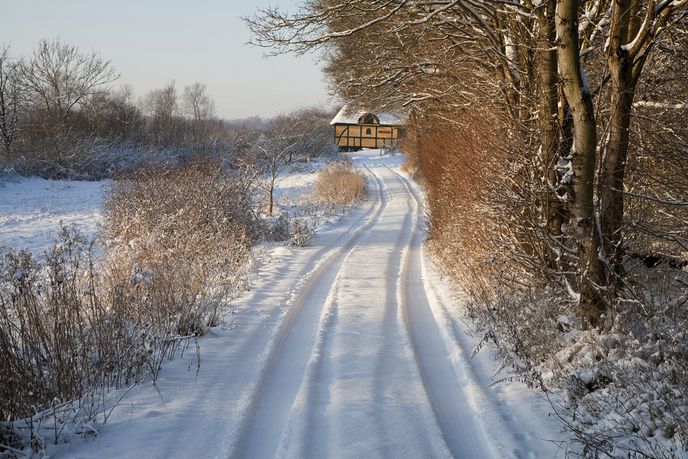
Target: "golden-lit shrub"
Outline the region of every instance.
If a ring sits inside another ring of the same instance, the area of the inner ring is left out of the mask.
[[[351,162],[347,161],[345,162],[338,162],[327,167],[319,173],[315,191],[316,199],[327,204],[335,206],[346,206],[354,204],[364,198],[366,191],[366,178],[364,174],[359,171],[355,170]]]
[[[504,152],[504,139],[495,132],[496,120],[488,113],[471,113],[450,122],[444,117],[428,117],[417,120],[418,125],[410,127],[404,141],[404,149],[409,155],[406,168],[416,170],[426,190],[428,211],[431,217],[429,241],[432,248],[441,259],[445,267],[461,280],[463,288],[492,285],[492,279],[505,239],[500,222],[496,214],[499,210],[494,204],[509,168]]]

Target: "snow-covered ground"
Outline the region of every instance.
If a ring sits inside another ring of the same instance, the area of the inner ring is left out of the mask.
[[[27,249],[38,255],[51,246],[61,225],[74,225],[87,236],[96,232],[101,218],[101,209],[103,198],[103,187],[107,181],[68,181],[48,180],[40,178],[27,178],[20,181],[10,181],[0,184],[0,245],[7,245],[20,249]]]
[[[487,350],[470,359],[476,341],[461,318],[460,297],[442,280],[423,251],[424,215],[422,192],[399,169],[401,156],[379,156],[376,150],[354,155],[355,164],[370,177],[368,201],[343,217],[322,224],[308,248],[272,248],[270,261],[261,269],[245,295],[235,302],[232,327],[218,328],[201,340],[200,370],[191,354],[165,364],[156,386],[146,384],[130,389],[105,424],[95,425],[99,433],[94,439],[74,438],[70,444],[49,447],[51,457],[87,458],[252,457],[376,457],[547,458],[565,455],[553,440],[561,440],[560,425],[541,396],[515,381],[491,385],[497,364]],[[303,174],[283,180],[279,199],[308,188],[313,175]],[[118,400],[125,392],[114,392],[111,399]]]

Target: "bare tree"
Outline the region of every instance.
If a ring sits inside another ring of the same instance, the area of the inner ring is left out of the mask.
[[[268,215],[273,216],[274,196],[274,192],[278,179],[282,177],[289,169],[294,160],[294,149],[298,144],[298,140],[301,135],[300,132],[293,130],[293,120],[286,116],[280,116],[273,120],[269,129],[256,145],[257,158],[259,163],[264,172],[266,179],[262,187],[268,194]]]
[[[169,145],[177,142],[180,136],[178,118],[179,107],[177,93],[174,80],[162,88],[149,91],[144,97],[142,101],[143,112],[149,117],[150,129],[149,127],[150,134],[155,142],[160,145]]]
[[[5,156],[9,157],[11,153],[11,147],[16,134],[22,102],[22,90],[19,79],[19,64],[10,54],[9,47],[2,47],[0,50],[0,134],[2,138]]]
[[[182,112],[196,122],[209,119],[214,116],[214,102],[208,94],[206,85],[197,82],[185,87],[182,96],[181,107],[182,105]]]
[[[305,157],[303,148],[308,148],[307,136],[299,127],[300,118],[297,113],[293,113],[286,115],[279,115],[271,120],[268,128],[262,132],[250,130],[244,134],[254,133],[243,138],[251,143],[238,158],[238,168],[243,171],[247,183],[252,183],[267,194],[268,201],[267,212],[270,217],[274,214],[274,195],[275,187],[283,177],[287,175],[296,161]]]
[[[143,108],[147,115],[153,118],[170,118],[178,114],[178,107],[177,94],[174,81],[170,81],[165,87],[158,89],[154,89],[150,91],[144,96],[142,104]]]
[[[336,150],[332,136],[332,129],[329,123],[335,114],[326,110],[314,107],[296,110],[290,116],[292,119],[292,129],[300,133],[298,147],[299,156],[308,161],[312,158],[329,154]]]
[[[111,139],[115,141],[132,141],[139,140],[144,128],[141,110],[137,107],[134,99],[133,90],[130,86],[123,86],[115,90],[109,90],[99,91],[88,98],[81,111],[88,124],[88,130],[98,137]]]
[[[571,219],[574,225],[573,232],[578,242],[578,255],[582,272],[580,283],[580,309],[585,322],[595,327],[600,326],[606,307],[597,287],[605,285],[602,263],[599,256],[599,234],[596,227],[593,202],[597,141],[597,129],[591,92],[588,86],[585,71],[581,65],[579,37],[577,22],[578,11],[580,6],[578,0],[559,0],[556,11],[557,24],[559,70],[562,80],[563,91],[572,113],[574,130],[573,134],[574,146],[571,155],[571,168],[573,172],[570,186],[571,200]]]
[[[674,0],[666,1],[650,0],[640,1],[623,0],[612,2],[609,36],[609,44],[606,50],[607,66],[611,79],[609,133],[600,180],[600,194],[601,236],[604,250],[610,261],[611,269],[610,277],[618,284],[622,260],[622,232],[624,209],[624,195],[625,167],[629,150],[633,102],[635,98],[637,84],[642,74],[646,61],[657,41],[674,23],[685,28],[688,11],[688,2],[684,0]]]
[[[36,105],[44,109],[52,120],[58,123],[64,123],[69,117],[77,106],[83,103],[97,88],[117,80],[120,76],[111,65],[110,61],[105,60],[94,52],[86,54],[81,52],[77,47],[63,43],[57,39],[50,41],[44,39],[40,42],[38,47],[31,58],[23,62],[21,66],[21,72],[22,82],[34,97]]]

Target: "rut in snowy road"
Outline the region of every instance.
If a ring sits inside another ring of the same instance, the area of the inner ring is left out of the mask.
[[[378,200],[375,213],[351,233],[350,238],[308,276],[280,330],[244,421],[232,457],[325,457],[334,455],[396,457],[498,457],[501,450],[493,448],[484,427],[459,383],[461,376],[457,374],[429,304],[422,277],[421,248],[424,236],[423,206],[420,195],[407,178],[386,165],[384,160],[369,154],[358,156],[357,163],[369,173],[370,198]]]

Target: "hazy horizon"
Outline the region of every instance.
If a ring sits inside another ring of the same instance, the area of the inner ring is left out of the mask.
[[[264,2],[249,0],[245,2],[210,0],[195,2],[152,0],[147,1],[123,0],[113,3],[97,3],[84,0],[68,0],[57,2],[46,0],[32,0],[4,5],[0,26],[4,32],[0,43],[9,44],[14,56],[30,56],[40,40],[58,38],[87,52],[94,51],[110,61],[122,76],[112,86],[131,85],[138,99],[152,89],[164,87],[169,81],[175,81],[178,91],[182,91],[184,86],[198,81],[206,85],[216,104],[216,116],[226,119],[239,119],[255,116],[266,118],[295,109],[315,105],[332,105],[315,56],[298,57],[290,55],[263,59],[266,50],[247,45],[251,34],[240,17],[253,15],[260,6],[276,5],[293,11],[296,3],[292,0]]]

